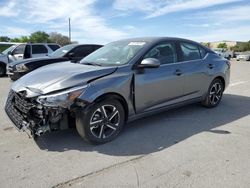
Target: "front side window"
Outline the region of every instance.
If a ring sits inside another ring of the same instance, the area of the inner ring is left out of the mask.
[[[22,44],[18,46],[14,49],[13,54],[24,54],[25,46],[27,45],[24,44]]]
[[[43,45],[32,45],[32,54],[41,54],[48,53],[48,52],[47,48]]]
[[[198,46],[194,45],[195,44],[185,43],[180,43],[180,45],[182,53],[182,59],[183,61],[187,61],[201,59],[199,50]]]
[[[147,53],[144,57],[144,59],[149,58],[154,58],[158,59],[161,63],[162,64],[169,64],[177,62],[177,54],[175,49],[175,45],[173,43],[167,42],[169,43],[163,43],[159,45],[156,46]]]

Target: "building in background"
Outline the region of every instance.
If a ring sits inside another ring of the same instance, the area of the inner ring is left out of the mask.
[[[209,47],[213,49],[216,48],[218,48],[218,45],[221,44],[225,43],[228,49],[230,49],[230,48],[240,44],[244,42],[236,41],[229,41],[223,40],[221,41],[209,42]]]

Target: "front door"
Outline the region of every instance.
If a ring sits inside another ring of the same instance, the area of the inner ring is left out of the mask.
[[[174,101],[177,102],[182,97],[183,93],[184,81],[182,77],[180,68],[181,64],[177,63],[177,56],[175,44],[171,42],[164,42],[154,47],[145,55],[143,59],[150,58],[154,58],[158,59],[161,63],[160,68],[146,68],[142,70],[135,70],[135,104],[137,113],[139,112],[143,112],[151,110],[165,106],[170,104]]]
[[[25,44],[21,44],[17,46],[12,52],[12,54],[10,58],[12,61],[15,61],[23,59],[24,52],[26,44],[25,46]]]

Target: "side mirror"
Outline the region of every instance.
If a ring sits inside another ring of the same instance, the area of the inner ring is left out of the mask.
[[[13,55],[13,51],[8,51],[8,55]]]
[[[154,58],[147,58],[143,60],[142,61],[137,67],[140,68],[158,68],[160,65],[161,64],[159,60]]]
[[[74,52],[72,52],[68,54],[68,58],[72,59],[73,57],[74,59],[74,54],[75,56]]]

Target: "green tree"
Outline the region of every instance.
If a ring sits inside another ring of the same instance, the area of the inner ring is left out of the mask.
[[[27,36],[21,36],[19,40],[24,43],[31,41],[29,40],[31,39]]]
[[[30,42],[37,43],[46,43],[50,42],[49,38],[49,34],[45,33],[47,32],[42,31],[38,31],[33,33],[32,33],[29,38],[30,40]]]
[[[210,48],[210,44],[211,46],[210,42],[202,42],[201,44],[209,48]]]
[[[221,43],[219,44],[218,44],[217,48],[220,48],[227,49],[227,44],[225,43]]]
[[[0,36],[0,42],[9,42],[10,40],[10,38],[6,36]]]
[[[21,38],[14,38],[9,41],[11,42],[21,42],[20,39]]]
[[[58,44],[62,46],[67,45],[71,43],[69,39],[69,37],[68,37],[56,32],[51,32],[53,33],[50,33],[49,39],[50,41]]]

